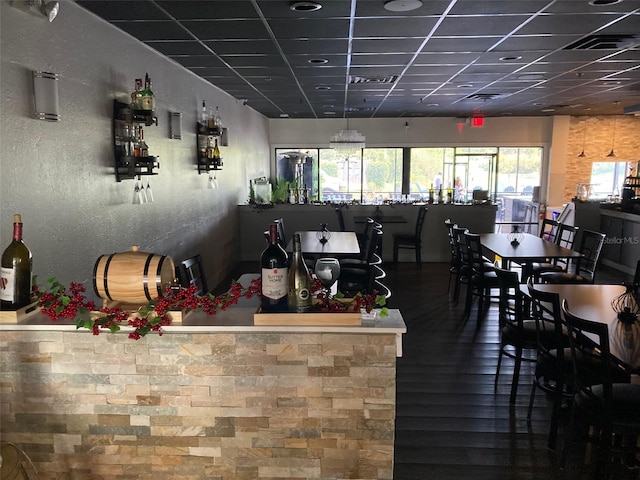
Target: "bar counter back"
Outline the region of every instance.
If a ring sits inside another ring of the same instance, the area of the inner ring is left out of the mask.
[[[39,470],[39,479],[79,478],[124,479],[155,479],[326,478],[393,479],[396,380],[396,357],[401,355],[401,335],[407,330],[399,311],[391,310],[388,317],[364,321],[361,327],[258,327],[251,324],[254,307],[246,304],[210,317],[197,312],[186,318],[183,325],[167,326],[162,336],[151,334],[136,341],[128,338],[126,332],[93,336],[89,331],[76,331],[74,325],[48,324],[37,315],[24,324],[0,325],[0,369],[2,376],[0,430],[3,440],[15,443],[26,452]]]

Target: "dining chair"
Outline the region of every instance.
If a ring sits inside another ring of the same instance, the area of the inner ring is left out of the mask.
[[[498,280],[493,263],[490,262],[483,256],[480,235],[466,231],[464,235],[465,246],[463,255],[467,256],[467,263],[469,270],[467,274],[467,288],[464,315],[466,318],[470,313],[472,301],[474,295],[478,297],[478,321],[482,318],[486,309],[489,305],[491,298],[491,290],[499,287]]]
[[[570,310],[566,300],[562,304],[562,310],[568,330],[574,373],[574,400],[572,406],[569,434],[570,436],[579,421],[588,427],[587,440],[597,445],[598,451],[595,467],[595,478],[604,478],[613,468],[611,457],[614,437],[622,455],[621,462],[615,462],[619,465],[631,460],[636,465],[635,457],[638,452],[637,440],[640,435],[640,384],[618,381],[626,375],[622,366],[618,364],[610,353],[608,323],[587,320],[574,315]],[[565,466],[569,441],[564,444],[560,465]]]
[[[428,207],[420,207],[418,211],[414,232],[411,234],[393,234],[393,260],[396,264],[398,260],[398,250],[402,248],[411,249],[415,250],[416,263],[420,265],[422,264],[421,257],[422,233],[425,217],[428,211]]]
[[[447,294],[449,294],[451,290],[451,284],[453,279],[454,285],[453,299],[456,301],[458,300],[460,281],[459,283],[460,272],[462,265],[460,254],[460,249],[458,241],[458,236],[455,230],[458,226],[450,219],[446,219],[444,223],[447,230],[450,253],[450,258],[449,277],[447,290]]]
[[[202,266],[201,254],[200,256],[199,254],[183,260],[180,264],[178,277],[183,287],[188,287],[191,285],[196,285],[196,292],[197,295],[204,295],[209,292],[205,275]]]
[[[367,242],[367,240],[373,228],[375,223],[376,223],[372,217],[367,217],[362,231],[356,233],[356,235],[361,251],[365,249]]]
[[[522,361],[535,361],[535,355],[523,356],[524,350],[535,353],[537,349],[537,336],[536,323],[533,318],[529,318],[524,295],[520,287],[518,272],[495,267],[495,271],[498,279],[500,291],[499,304],[500,347],[495,377],[494,388],[497,392],[498,380],[503,355],[514,359],[515,363],[511,386],[510,405],[515,405],[521,365]]]
[[[560,298],[558,294],[536,290],[530,277],[527,284],[532,304],[532,310],[536,325],[537,339],[537,349],[536,366],[531,388],[527,418],[530,425],[536,391],[539,389],[552,396],[553,403],[548,440],[548,448],[554,450],[556,446],[557,433],[562,402],[570,402],[573,396],[569,389],[572,385],[571,375],[572,371],[569,342],[562,320]]]
[[[559,258],[553,259],[541,259],[530,264],[528,275],[533,277],[535,283],[540,283],[540,278],[543,273],[550,272],[562,272],[567,270],[569,264],[568,259]],[[559,223],[554,234],[554,242],[555,244],[568,249],[573,249],[576,237],[579,227],[562,223]],[[543,231],[541,231],[541,238],[543,238]]]
[[[382,260],[376,253],[381,242],[383,233],[381,229],[375,228],[371,232],[368,248],[368,261],[364,262],[358,259],[354,262],[349,262],[348,259],[340,259],[341,266],[338,281],[338,290],[347,296],[352,296],[360,292],[371,293],[374,289],[376,279],[382,279],[384,273],[381,268]]]
[[[640,260],[638,260],[635,271],[633,282],[633,284],[637,286],[640,285]]]
[[[594,283],[600,256],[606,235],[602,233],[587,230],[583,230],[578,251],[583,255],[577,259],[574,272],[567,271],[555,272],[550,272],[542,273],[540,276],[542,282],[555,284],[564,283]]]

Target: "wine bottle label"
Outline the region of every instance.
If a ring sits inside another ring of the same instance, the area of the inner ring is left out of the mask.
[[[0,300],[13,303],[15,300],[14,296],[15,286],[15,270],[12,268],[0,267]]]
[[[287,296],[288,292],[288,268],[284,267],[285,268],[262,269],[262,295],[273,300],[277,300]]]
[[[309,290],[306,288],[301,288],[297,293],[297,295],[300,300],[304,302],[308,301],[311,295]]]

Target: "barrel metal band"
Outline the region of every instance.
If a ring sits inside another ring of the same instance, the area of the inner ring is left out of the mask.
[[[112,254],[108,256],[105,266],[103,278],[103,283],[105,294],[105,295],[109,300],[113,300],[110,295],[109,291],[108,280],[108,274],[109,266],[115,254]]]
[[[149,274],[149,266],[151,261],[153,257],[153,255],[149,254],[151,255],[148,255],[145,263],[143,275],[143,284],[144,288],[145,296],[148,300],[152,298],[150,295],[149,288],[148,282],[149,284],[148,272]]]
[[[163,264],[167,256],[163,255],[158,263],[157,271],[156,273],[157,281],[156,283],[158,292],[158,296],[163,296],[164,292],[163,293],[162,277],[161,275]]]

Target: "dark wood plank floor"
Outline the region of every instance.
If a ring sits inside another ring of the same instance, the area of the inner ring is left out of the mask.
[[[573,480],[591,478],[589,468],[580,468],[583,450],[579,444],[572,447],[567,468],[561,471],[557,465],[559,454],[546,448],[550,413],[550,401],[541,391],[536,394],[532,423],[528,425],[526,419],[533,364],[523,362],[516,407],[508,407],[513,360],[504,359],[498,389],[494,392],[494,379],[498,350],[497,305],[492,304],[485,319],[477,323],[475,308],[467,321],[462,318],[463,300],[457,305],[447,296],[448,264],[426,263],[420,268],[410,262],[395,265],[385,263],[386,281],[393,293],[389,307],[401,309],[408,330],[403,340],[404,354],[398,361],[397,386],[397,408],[394,480],[499,480],[560,479]],[[627,279],[613,270],[603,269],[598,278],[599,283],[618,283]],[[639,479],[638,472],[621,467],[612,476],[615,480]],[[559,447],[564,443],[568,411],[563,413],[563,421],[559,436]],[[241,264],[236,273],[256,270],[257,265]]]

